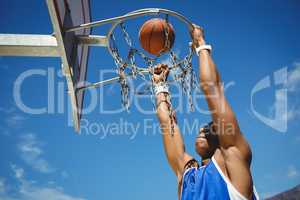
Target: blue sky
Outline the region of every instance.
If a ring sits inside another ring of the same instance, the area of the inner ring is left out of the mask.
[[[0,110],[2,118],[0,122],[0,199],[10,200],[15,199],[103,199],[177,199],[176,179],[166,161],[158,128],[148,128],[157,125],[156,115],[140,112],[138,105],[151,111],[151,101],[149,97],[136,97],[130,111],[107,114],[102,110],[120,109],[119,85],[115,84],[96,90],[92,93],[86,92],[85,106],[89,105],[92,95],[97,95],[96,109],[82,117],[90,126],[91,132],[82,131],[80,135],[76,134],[72,127],[68,126],[69,114],[65,80],[59,75],[60,61],[56,58],[0,57],[0,89],[1,93]],[[204,27],[207,41],[213,46],[213,55],[225,84],[231,84],[226,95],[236,113],[242,130],[251,145],[253,153],[252,173],[258,192],[264,197],[283,191],[300,183],[300,163],[299,154],[300,136],[299,132],[300,104],[300,43],[299,2],[295,0],[281,1],[174,1],[111,1],[105,3],[91,0],[93,20],[102,19],[117,16],[138,9],[148,7],[160,7],[176,11],[184,15],[194,22]],[[52,29],[45,1],[31,1],[5,0],[0,3],[0,33],[52,34]],[[55,79],[53,83],[56,99],[61,93],[64,99],[62,112],[58,111],[58,100],[55,99],[55,112],[36,115],[23,112],[17,105],[13,95],[15,82],[22,73],[37,69],[44,71],[46,76],[32,76],[22,84],[21,98],[26,105],[37,108],[47,105],[47,77],[53,70]],[[92,48],[89,59],[88,81],[98,81],[101,71],[114,69],[114,61],[105,48]],[[183,126],[186,122],[202,124],[209,120],[209,115],[197,112],[191,113],[184,107],[177,115],[183,132],[187,151],[196,157],[193,146],[196,130],[189,131]],[[254,109],[261,115],[273,120],[277,111],[276,103],[287,103],[286,117],[280,111],[276,122],[268,125],[255,114],[251,108],[251,91],[263,78],[270,79],[270,86],[258,92],[253,98]],[[178,22],[174,21],[174,27],[176,32],[175,51],[182,56],[185,52],[189,40],[187,31]],[[128,30],[131,35],[135,36],[142,21],[128,21]],[[120,131],[111,130],[116,126],[125,123],[130,124],[132,129]],[[106,27],[93,29],[93,34],[106,34]],[[208,109],[202,97],[196,100],[200,108]],[[281,71],[278,76],[287,81],[278,85],[274,73]],[[180,103],[187,104],[186,99],[174,98],[175,107]],[[287,120],[287,131],[279,125]],[[197,72],[196,56],[192,64]],[[285,95],[287,95],[287,102],[283,100]],[[65,87],[60,91],[59,86]]]

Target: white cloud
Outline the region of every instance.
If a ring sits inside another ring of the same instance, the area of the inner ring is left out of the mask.
[[[288,73],[286,87],[290,96],[294,94],[298,95],[298,94],[300,90],[300,63],[294,63],[294,68]],[[295,103],[289,103],[289,109],[287,115],[287,119],[289,120],[293,120],[299,117],[300,115],[300,106],[298,102],[293,102]]]
[[[3,200],[39,200],[43,199],[52,200],[84,200],[83,198],[75,197],[65,193],[63,189],[64,188],[59,187],[51,186],[44,187],[36,184],[35,183],[34,181],[30,181],[25,178],[23,169],[16,166],[17,165],[12,165],[12,169],[19,184],[20,184],[16,191],[15,190],[13,194],[11,194],[5,191],[1,194],[0,192],[0,199]]]
[[[17,146],[21,154],[21,158],[29,165],[34,169],[40,172],[45,173],[49,173],[55,171],[43,157],[43,151],[41,148],[41,144],[38,140],[34,134],[28,134],[21,136],[21,140]]]
[[[287,99],[284,92],[278,92],[274,95],[276,95],[276,100],[269,108],[269,117],[271,118],[276,117],[276,121],[273,122],[276,123],[277,123],[281,121],[286,122],[288,119],[288,115],[289,111],[287,108]]]
[[[0,107],[0,111],[2,116],[3,116],[6,127],[10,128],[8,129],[15,128],[20,128],[25,120],[26,120],[26,116],[25,118],[22,114],[18,113],[16,107],[15,107],[11,106],[13,107],[3,108],[5,107]],[[6,131],[8,133],[9,133],[7,129]]]
[[[11,167],[14,173],[16,178],[19,180],[21,180],[23,178],[24,172],[23,168],[20,168],[13,164],[12,163]]]
[[[300,83],[300,63],[294,63],[294,69],[288,73],[287,81],[286,86],[289,92],[292,92],[299,91]]]
[[[284,88],[286,88],[289,96],[288,100],[291,95],[297,94],[300,90],[300,63],[295,63],[293,64],[294,68],[292,70],[287,73],[287,79],[285,85],[284,83]],[[288,108],[286,113],[281,113],[279,114],[280,118],[280,120],[288,121],[293,120],[299,117],[300,115],[300,106],[297,101],[292,102],[289,100],[288,104]],[[278,93],[277,97],[278,105],[284,105],[285,101],[284,102],[285,99],[283,95],[286,95],[283,93]],[[269,109],[269,115],[270,117],[274,116],[275,112],[275,102]]]
[[[0,194],[2,194],[6,192],[5,179],[0,177]]]
[[[39,200],[43,199],[52,200],[83,200],[83,198],[81,198],[73,197],[69,195],[64,193],[64,191],[60,188],[43,187],[39,187],[29,184],[27,185],[22,185],[20,191],[20,200]]]
[[[5,107],[0,107],[0,112],[2,112],[6,114],[11,114],[15,112],[16,112],[16,108],[15,107],[3,108]]]
[[[69,177],[69,175],[66,171],[62,171],[61,174],[62,178],[65,179]]]
[[[288,178],[294,178],[299,176],[299,172],[296,168],[295,166],[291,165],[289,166],[288,167],[287,174]]]
[[[266,192],[264,193],[260,193],[260,197],[263,199],[269,198],[277,194],[277,192]]]
[[[55,181],[48,181],[48,185],[55,185]]]
[[[20,127],[23,122],[26,118],[23,116],[19,114],[13,113],[15,114],[12,114],[6,117],[5,121],[8,126],[11,127]]]
[[[291,120],[295,119],[300,116],[300,108],[293,107],[295,108],[290,108],[287,112],[287,120]]]

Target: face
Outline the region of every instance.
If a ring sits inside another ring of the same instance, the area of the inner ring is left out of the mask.
[[[201,128],[200,127],[199,133],[196,138],[195,145],[195,149],[198,154],[203,158],[208,158],[212,156],[218,145],[218,140],[216,135],[211,132],[214,132],[210,129],[212,129],[210,125],[207,125]]]

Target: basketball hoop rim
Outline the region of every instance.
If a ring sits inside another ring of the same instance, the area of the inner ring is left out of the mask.
[[[108,38],[107,41],[107,48],[112,57],[113,57],[113,51],[111,47],[111,40],[109,39],[112,35],[114,31],[117,26],[125,21],[139,17],[141,17],[149,15],[153,15],[166,14],[174,17],[186,24],[190,32],[193,28],[193,23],[185,17],[182,15],[174,11],[169,10],[160,8],[143,8],[145,9],[141,9],[130,12],[126,14],[121,17],[116,21],[112,23],[112,25],[109,30],[106,37]],[[134,14],[134,18],[133,16]]]
[[[130,12],[124,15],[98,21],[84,24],[67,29],[66,32],[70,32],[87,28],[90,28],[103,25],[106,24],[111,24],[111,27],[110,27],[108,32],[105,37],[106,37],[106,46],[111,56],[114,57],[110,39],[116,27],[126,20],[134,19],[138,17],[141,17],[149,15],[153,15],[166,14],[174,17],[181,21],[187,26],[189,31],[191,31],[192,30],[194,26],[192,22],[182,15],[174,11],[169,10],[160,8],[143,8],[145,9],[141,9]],[[97,83],[90,84],[79,87],[76,89],[79,90],[91,88],[96,88],[102,86],[102,85],[111,83],[119,80],[119,77],[116,77],[109,79],[97,82]],[[149,74],[150,72],[146,65],[142,67],[137,66],[137,69],[140,74]],[[183,60],[178,63],[176,64],[182,64]],[[191,46],[191,42],[189,42],[189,46]],[[133,76],[133,74],[129,74],[129,76]],[[175,68],[177,67],[179,66],[175,66]]]
[[[160,8],[144,8],[146,9],[141,9],[133,11],[127,14],[127,15],[133,13],[141,13],[141,14],[145,13],[146,15],[149,14],[153,13],[153,12],[157,15],[162,13],[163,14],[167,14],[174,17],[178,18],[179,20],[183,22],[188,26],[189,30],[192,30],[193,28],[193,23],[184,16],[177,12],[166,9]],[[152,13],[149,13],[150,12]]]

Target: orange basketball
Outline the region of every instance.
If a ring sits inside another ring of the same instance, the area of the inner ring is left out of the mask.
[[[156,18],[148,20],[144,23],[140,29],[139,34],[139,39],[142,47],[148,52],[152,54],[157,56],[164,52],[172,48],[175,39],[175,35],[174,30],[171,24],[166,22],[164,19]],[[166,33],[167,31],[168,35],[167,37]]]

